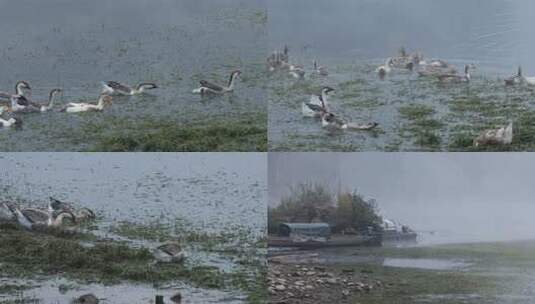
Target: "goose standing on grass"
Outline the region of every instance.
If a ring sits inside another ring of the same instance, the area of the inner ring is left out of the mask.
[[[98,104],[86,103],[69,103],[65,105],[61,110],[60,108],[60,112],[74,113],[87,112],[98,111],[102,111],[105,107],[107,105],[111,105],[112,101],[112,97],[108,95],[102,94],[101,94],[97,103]]]
[[[367,130],[371,130],[378,126],[378,123],[374,122],[369,123],[365,124],[361,124],[350,122],[346,122],[336,116],[332,113],[325,113],[322,117],[322,127],[332,130],[363,130],[363,131]]]
[[[302,112],[303,116],[308,117],[321,117],[322,113],[327,112],[327,102],[328,94],[334,90],[333,88],[326,86],[322,88],[320,95],[312,95],[308,103],[303,102],[302,107]]]
[[[178,242],[168,242],[159,246],[153,250],[153,254],[155,258],[158,262],[169,263],[180,263],[184,261],[187,256],[183,250]]]
[[[147,90],[151,90],[159,87],[154,83],[145,82],[147,83],[141,83],[133,87],[128,86],[115,81],[108,81],[106,82],[102,82],[103,89],[101,94],[114,95],[129,95],[129,96],[141,94]]]
[[[498,128],[494,129],[488,129],[481,132],[480,135],[475,138],[473,142],[474,147],[477,147],[487,145],[511,145],[513,138],[513,123],[509,122],[507,126],[502,126]]]
[[[222,94],[230,92],[233,92],[236,79],[241,75],[241,70],[235,70],[230,74],[229,79],[227,86],[218,85],[205,80],[202,80],[199,82],[201,86],[198,88],[193,90],[191,93],[204,95],[205,94]]]
[[[456,82],[454,83],[464,82],[468,83],[471,79],[470,69],[473,68],[469,65],[465,65],[464,74],[464,75],[451,74],[447,74],[437,75],[439,81],[444,82]]]

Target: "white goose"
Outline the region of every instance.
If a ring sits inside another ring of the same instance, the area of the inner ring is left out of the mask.
[[[230,75],[229,80],[227,86],[218,85],[205,80],[200,80],[200,87],[192,91],[192,93],[197,94],[222,94],[234,91],[235,82],[238,76],[242,74],[240,70],[234,70]]]
[[[12,118],[7,119],[7,120],[0,118],[0,128],[21,127],[19,126],[22,126],[22,121],[18,118],[10,117]]]
[[[502,126],[498,128],[494,129],[488,129],[481,132],[480,135],[475,138],[473,142],[474,147],[477,147],[485,145],[508,145],[512,143],[513,137],[513,123],[509,122],[508,126]]]
[[[439,81],[444,82],[455,82],[457,83],[462,82],[466,82],[466,83],[470,82],[471,78],[470,69],[473,67],[470,65],[465,65],[464,74],[464,75],[451,74],[447,74],[437,75]]]
[[[320,95],[312,95],[308,103],[302,102],[302,112],[303,116],[308,117],[321,117],[322,113],[327,112],[327,102],[328,94],[335,90],[330,87],[326,86],[327,87],[323,87]]]
[[[386,76],[388,74],[392,71],[392,59],[390,58],[388,58],[383,65],[379,66],[376,70],[377,73],[380,79],[383,80]]]
[[[141,83],[133,87],[128,86],[115,81],[108,81],[106,82],[102,82],[103,89],[101,94],[116,95],[114,94],[121,95],[136,95],[144,93],[147,90],[151,90],[159,87],[154,83]]]
[[[107,105],[111,105],[112,101],[112,97],[108,95],[102,94],[101,94],[97,103],[98,104],[88,103],[69,103],[64,106],[60,111],[62,112],[73,113],[87,112],[98,111],[102,111],[105,107]]]

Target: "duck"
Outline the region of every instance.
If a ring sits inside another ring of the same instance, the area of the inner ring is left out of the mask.
[[[167,242],[157,247],[153,250],[153,254],[157,262],[170,263],[179,263],[183,262],[186,258],[186,254],[183,250],[178,242]]]
[[[12,207],[12,212],[15,214],[17,222],[23,227],[29,230],[34,230],[42,228],[53,227],[59,227],[63,225],[64,219],[68,219],[74,223],[74,215],[69,212],[63,211],[57,214],[52,214],[48,212],[38,209],[28,208],[21,210],[17,207]]]
[[[316,75],[323,76],[328,76],[329,73],[328,72],[326,68],[322,66],[319,66],[316,60],[314,60],[313,63],[314,74]]]
[[[86,103],[69,103],[64,106],[60,111],[61,112],[74,113],[85,112],[102,111],[106,105],[111,105],[112,101],[112,97],[105,94],[101,94],[97,103],[98,104]]]
[[[379,125],[377,122],[372,122],[364,124],[353,123],[351,122],[346,122],[338,117],[332,113],[325,113],[322,117],[322,127],[333,130],[344,130],[348,129],[355,130],[371,130],[375,128]]]
[[[513,122],[509,122],[506,126],[502,126],[494,129],[488,129],[483,131],[474,139],[473,144],[474,147],[477,147],[485,145],[511,145],[513,138]]]
[[[198,88],[191,91],[195,94],[222,94],[230,92],[233,92],[234,88],[235,82],[238,76],[242,74],[240,70],[236,70],[231,72],[227,86],[223,86],[209,82],[210,81],[202,80],[199,82],[201,86]]]
[[[322,113],[327,112],[327,102],[328,94],[334,90],[333,88],[326,86],[322,88],[320,95],[312,95],[308,103],[302,102],[302,112],[303,116],[308,117],[321,117]]]
[[[473,68],[469,65],[465,65],[464,71],[464,75],[451,74],[447,74],[437,75],[439,81],[444,82],[466,82],[466,83],[470,82],[471,78],[470,69]]]
[[[85,294],[79,297],[72,300],[71,303],[72,304],[98,304],[100,299],[95,296],[96,295],[89,293],[91,294]]]
[[[145,82],[146,83],[141,83],[133,87],[128,86],[115,81],[109,81],[105,82],[102,82],[103,89],[101,93],[109,95],[129,95],[129,96],[142,94],[147,90],[157,89],[159,87],[155,83]]]
[[[20,118],[16,118],[12,117],[8,119],[7,120],[0,117],[0,128],[12,128],[10,127],[20,128],[22,125],[22,121]]]

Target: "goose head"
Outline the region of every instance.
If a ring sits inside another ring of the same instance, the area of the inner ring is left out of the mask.
[[[326,86],[322,88],[322,94],[327,95],[331,92],[335,91],[334,89],[328,86]]]
[[[24,95],[24,92],[27,91],[31,91],[31,88],[28,82],[24,81],[18,81],[15,86],[15,90],[17,95]]]
[[[61,89],[55,88],[57,89],[52,89],[49,94],[49,101],[50,101],[59,96],[62,94],[63,90]]]

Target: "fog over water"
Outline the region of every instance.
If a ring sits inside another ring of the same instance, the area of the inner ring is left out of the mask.
[[[408,224],[415,229],[422,232],[422,237],[431,243],[525,239],[535,239],[535,157],[529,154],[517,153],[352,153],[301,153],[289,154],[280,153],[269,155],[269,196],[270,206],[274,206],[279,202],[280,198],[288,193],[288,185],[304,182],[318,182],[328,184],[333,191],[356,189],[367,198],[376,198],[381,212],[386,217]],[[428,231],[435,231],[434,235],[428,235]]]

